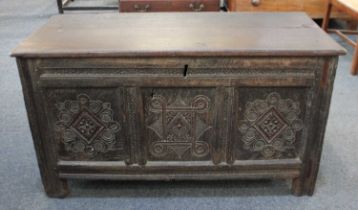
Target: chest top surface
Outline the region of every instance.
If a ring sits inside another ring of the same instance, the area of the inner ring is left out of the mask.
[[[21,57],[117,57],[140,56],[154,56],[158,57],[165,56],[327,56],[344,54],[345,50],[320,29],[308,16],[302,13],[209,13],[156,13],[94,14],[63,15],[52,17],[48,23],[35,32],[23,42],[12,52],[12,56]]]

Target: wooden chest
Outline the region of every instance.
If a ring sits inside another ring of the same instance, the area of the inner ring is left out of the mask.
[[[220,11],[220,0],[120,0],[119,4],[119,8],[120,12],[170,12],[174,11],[181,12],[191,12],[214,11]]]
[[[54,17],[43,27],[16,48],[12,55],[16,57],[22,82],[24,95],[40,169],[45,190],[49,196],[60,197],[69,194],[66,179],[167,180],[267,179],[291,179],[293,193],[297,195],[307,194],[312,195],[318,170],[337,62],[337,56],[346,52],[328,36],[303,13],[243,13],[157,13],[143,14],[127,13],[114,15],[69,15]]]
[[[312,18],[323,18],[325,13],[326,5],[327,0],[285,0],[287,1],[281,0],[227,0],[228,6],[229,11],[237,11],[244,12],[242,11],[271,12],[299,12],[297,11],[305,12]],[[332,17],[347,18],[349,17],[343,14],[335,9],[332,14]]]

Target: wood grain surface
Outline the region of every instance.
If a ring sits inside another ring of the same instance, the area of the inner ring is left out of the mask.
[[[333,55],[342,54],[346,51],[336,43],[315,24],[308,16],[303,13],[209,13],[140,13],[85,15],[71,15],[52,17],[48,23],[19,45],[13,52],[12,56],[35,57],[99,57],[136,56],[236,56],[240,55],[251,56],[290,55],[295,56],[318,55]]]

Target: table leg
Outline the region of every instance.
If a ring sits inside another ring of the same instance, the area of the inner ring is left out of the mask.
[[[327,0],[326,8],[325,13],[325,15],[323,19],[322,28],[323,30],[327,31],[329,24],[330,16],[332,9],[332,5],[330,0]]]
[[[63,5],[62,0],[57,0],[57,2],[58,10],[60,14],[63,14]]]
[[[356,75],[358,72],[358,38],[357,41],[355,48],[355,51],[353,56],[352,65],[351,73],[352,75]]]

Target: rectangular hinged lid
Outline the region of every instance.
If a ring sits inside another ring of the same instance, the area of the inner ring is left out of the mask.
[[[142,56],[253,56],[310,56],[314,55],[323,56],[344,54],[345,50],[320,29],[305,13],[229,13],[149,13],[111,14],[89,14],[63,15],[52,17],[46,25],[41,28],[20,44],[13,52],[12,56],[31,57],[111,57]]]

